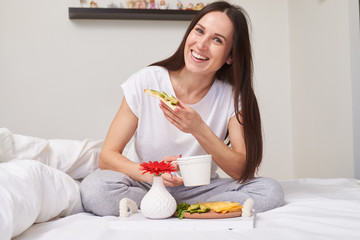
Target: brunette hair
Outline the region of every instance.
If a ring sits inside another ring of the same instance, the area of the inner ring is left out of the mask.
[[[151,64],[163,67],[170,71],[174,71],[182,69],[185,65],[184,54],[185,43],[188,36],[200,19],[209,12],[217,11],[224,12],[232,22],[234,27],[233,45],[231,50],[232,64],[229,65],[226,63],[217,71],[215,75],[218,80],[226,82],[233,86],[234,98],[234,106],[237,119],[239,123],[243,125],[246,150],[246,160],[245,169],[241,177],[237,180],[243,182],[253,178],[262,161],[263,145],[261,125],[261,120],[257,100],[253,88],[253,69],[252,52],[251,48],[248,24],[249,18],[244,9],[238,6],[226,2],[220,1],[211,3],[204,8],[194,17],[187,30],[180,45],[174,54],[170,57],[164,60]],[[239,100],[240,98],[241,110],[239,108]]]

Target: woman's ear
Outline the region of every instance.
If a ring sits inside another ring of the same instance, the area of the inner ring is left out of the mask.
[[[230,65],[232,64],[232,58],[233,57],[229,56],[226,61],[227,64]]]

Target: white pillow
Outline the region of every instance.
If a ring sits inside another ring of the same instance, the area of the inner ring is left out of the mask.
[[[56,217],[66,216],[83,211],[79,189],[79,184],[68,175],[58,170],[33,160],[25,160],[17,161],[15,160],[10,162],[0,164],[0,236],[4,239],[9,239],[18,235],[24,231],[34,223],[44,222]]]
[[[46,140],[38,138],[33,137],[14,134],[6,128],[0,128],[0,163],[3,162],[9,161],[13,159],[32,159],[37,158],[39,154],[43,152],[46,148],[48,144]]]
[[[52,139],[48,140],[34,137],[16,134],[12,134],[7,128],[0,128],[0,162],[7,162],[13,160],[30,159],[39,161],[45,164],[62,171],[68,174],[75,179],[82,179],[98,168],[98,160],[103,142],[102,140],[94,141],[95,140],[86,139],[82,141],[62,139]]]

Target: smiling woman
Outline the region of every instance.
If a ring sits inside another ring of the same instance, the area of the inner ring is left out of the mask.
[[[232,58],[230,53],[232,45],[234,30],[233,24],[226,14],[226,13],[214,11],[216,12],[211,12],[203,17],[196,25],[190,33],[186,41],[185,48],[185,63],[189,71],[203,75],[206,74],[214,75],[218,69],[220,69],[224,63],[231,64]],[[203,63],[205,64],[198,64]]]
[[[255,202],[254,208],[259,212],[268,210],[282,205],[284,195],[279,183],[269,178],[254,178],[255,174],[262,160],[262,146],[261,121],[257,102],[252,85],[252,56],[249,35],[247,14],[242,8],[225,2],[213,2],[198,13],[190,24],[179,47],[173,55],[163,61],[157,62],[133,74],[122,86],[125,97],[110,127],[101,152],[99,163],[101,169],[88,176],[81,184],[82,201],[86,211],[99,215],[119,215],[118,204],[123,197],[135,201],[139,207],[143,198],[151,186],[153,179],[150,173],[141,174],[139,167],[141,163],[160,161],[170,162],[179,171],[176,161],[180,156],[187,157],[207,154],[212,155],[211,179],[210,184],[196,187],[185,187],[181,177],[170,174],[162,174],[163,183],[178,202],[195,203],[199,201],[231,201],[243,204],[248,198],[253,198]],[[158,103],[155,98],[150,98],[144,93],[144,89],[158,89],[177,99],[176,107],[170,107],[162,101]],[[133,136],[135,140],[127,156],[123,155],[124,148]],[[218,166],[232,178],[219,178],[216,172]],[[230,145],[223,143],[228,137]]]

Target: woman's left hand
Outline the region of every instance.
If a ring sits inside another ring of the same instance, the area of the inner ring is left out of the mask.
[[[198,131],[200,124],[204,123],[201,117],[195,110],[190,107],[189,107],[183,103],[179,100],[177,107],[173,110],[169,108],[166,104],[161,101],[160,102],[160,107],[168,121],[180,130],[186,133],[194,133],[197,129]]]

